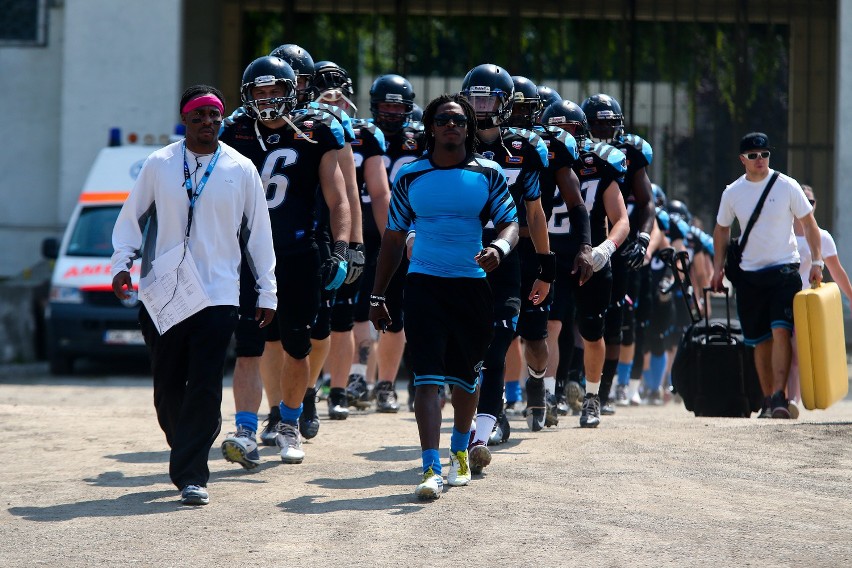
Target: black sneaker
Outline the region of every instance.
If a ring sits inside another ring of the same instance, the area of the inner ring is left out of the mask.
[[[789,410],[789,403],[784,392],[780,390],[773,394],[771,398],[772,418],[781,419],[789,419],[791,416]]]
[[[601,401],[600,408],[600,415],[614,415],[616,412],[615,407],[612,400],[608,399],[605,401]]]
[[[764,398],[761,410],[757,417],[762,419],[765,418],[772,418],[772,409],[771,396],[764,397]]]
[[[333,420],[344,420],[348,418],[349,410],[346,392],[341,388],[331,388],[327,401],[329,418]]]
[[[270,409],[270,412],[263,424],[263,429],[261,432],[260,437],[262,445],[267,446],[276,446],[277,425],[280,420],[280,409],[276,406]]]
[[[349,407],[354,407],[360,410],[367,409],[370,405],[370,393],[365,378],[361,375],[352,373],[349,377],[346,392],[347,399]]]
[[[314,388],[308,388],[305,396],[303,400],[303,408],[302,413],[299,418],[299,430],[302,436],[306,439],[311,439],[317,436],[320,426],[320,422],[316,408],[316,392]]]
[[[505,412],[499,412],[496,422],[487,442],[487,445],[497,445],[505,442],[510,438],[511,428],[507,416]]]
[[[601,407],[599,395],[587,393],[584,398],[580,419],[580,426],[584,428],[595,428],[600,424]]]
[[[546,393],[543,380],[531,377],[526,381],[527,402],[527,406],[524,412],[529,427],[531,431],[536,432],[541,430],[545,427],[546,413]]]
[[[378,383],[374,390],[376,394],[376,408],[378,412],[385,413],[395,413],[399,411],[399,406],[393,384],[389,381],[383,381]]]

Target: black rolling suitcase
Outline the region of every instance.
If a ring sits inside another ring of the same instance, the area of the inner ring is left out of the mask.
[[[753,348],[745,346],[739,321],[730,317],[730,296],[726,287],[726,317],[709,319],[701,316],[689,284],[687,254],[683,252],[674,255],[672,267],[676,282],[681,286],[693,321],[684,334],[672,367],[672,382],[675,389],[682,398],[686,408],[697,416],[749,417],[752,412],[761,410],[763,398],[754,364]],[[704,291],[705,302],[709,301],[707,287]]]

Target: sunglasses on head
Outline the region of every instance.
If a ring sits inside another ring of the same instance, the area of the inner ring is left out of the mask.
[[[752,152],[742,154],[746,159],[751,160],[756,160],[758,157],[766,159],[770,157],[770,151],[766,150],[768,151]]]
[[[434,125],[442,127],[448,125],[451,120],[456,126],[461,127],[466,127],[468,120],[466,116],[462,114],[437,114],[434,119]]]

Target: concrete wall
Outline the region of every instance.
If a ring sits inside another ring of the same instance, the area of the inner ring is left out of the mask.
[[[155,140],[172,133],[179,119],[177,107],[181,92],[182,2],[171,0],[65,0],[49,10],[47,47],[0,47],[0,108],[4,109],[1,132],[4,150],[0,155],[0,242],[16,245],[0,247],[0,278],[15,274],[39,261],[41,239],[61,232],[79,195],[80,188],[99,149],[107,144],[110,127],[121,127],[125,135],[130,132],[153,136]]]

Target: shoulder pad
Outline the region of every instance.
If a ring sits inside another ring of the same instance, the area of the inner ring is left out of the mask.
[[[545,129],[552,139],[556,140],[563,144],[569,151],[575,160],[579,158],[579,152],[576,140],[572,135],[563,129],[555,126],[547,126]]]
[[[639,136],[634,134],[628,134],[623,137],[625,143],[635,148],[643,154],[650,165],[653,158],[653,151],[651,146],[649,143]]]
[[[661,227],[664,231],[668,231],[670,224],[670,218],[669,214],[666,210],[661,208],[657,208],[656,213],[657,220],[658,220]]]
[[[605,161],[620,173],[623,174],[627,172],[626,161],[626,157],[623,152],[613,146],[604,142],[600,142],[593,145],[589,150]]]

